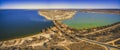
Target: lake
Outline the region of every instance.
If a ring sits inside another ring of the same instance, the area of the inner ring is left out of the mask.
[[[12,10],[0,10],[0,40],[2,40],[14,38],[26,36],[36,34],[39,32],[41,32],[41,30],[49,27],[54,25],[52,21],[45,19],[42,15],[41,17],[38,13],[38,10],[32,10],[18,9],[14,10],[16,9]],[[62,22],[72,28],[79,29],[87,28],[98,27],[107,25],[112,24],[118,22],[120,22],[120,15],[116,14],[111,14],[95,13],[89,13],[81,12],[77,12],[74,16],[73,18],[67,20],[63,20]]]
[[[77,29],[86,29],[94,27],[98,27],[107,25],[112,24],[118,22],[120,22],[120,15],[118,14],[112,14],[98,13],[89,13],[81,12],[77,12],[74,16],[73,18],[66,20],[63,21],[63,23],[68,25],[69,27]]]
[[[39,32],[43,29],[48,28],[48,27],[53,26],[53,22],[46,19],[42,16],[41,17],[38,13],[38,10],[23,10],[18,9],[14,10],[0,10],[0,40],[8,39],[12,38],[16,38],[17,37],[29,35],[33,34],[37,34]]]

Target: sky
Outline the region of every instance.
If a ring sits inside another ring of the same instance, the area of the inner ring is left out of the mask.
[[[66,9],[64,8],[69,9],[120,9],[120,0],[0,0],[0,9]]]

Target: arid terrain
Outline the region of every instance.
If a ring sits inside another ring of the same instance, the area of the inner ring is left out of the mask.
[[[26,37],[15,39],[8,40],[4,41],[0,41],[0,50],[119,50],[120,48],[120,22],[119,22],[109,25],[98,27],[87,29],[82,29],[78,30],[78,29],[71,28],[64,24],[59,20],[61,20],[61,16],[57,21],[57,17],[56,16],[56,20],[53,20],[54,24],[54,26],[46,29],[44,29],[38,34]],[[62,12],[61,13],[57,13],[61,15],[63,14],[68,14],[67,12],[71,12],[72,15],[67,15],[69,16],[64,15],[62,16],[65,17],[72,17],[75,13],[77,11],[69,11],[65,10],[66,12],[66,13]],[[46,13],[44,10],[43,12],[45,13],[41,15],[45,16],[49,18],[46,19],[52,20],[54,18],[50,18],[47,16],[52,16],[51,15],[47,15],[49,14],[47,13],[51,14],[50,12]],[[54,12],[54,10],[50,11],[53,12]],[[55,11],[57,12],[56,9]],[[48,14],[46,15],[44,14]],[[65,18],[66,19],[68,18]]]

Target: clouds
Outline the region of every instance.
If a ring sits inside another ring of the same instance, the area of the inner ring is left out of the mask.
[[[120,7],[119,0],[75,0],[77,1],[69,0],[70,1],[66,0],[58,0],[60,1],[56,0],[48,0],[50,1],[46,0],[28,0],[30,1],[26,0],[20,0],[22,1],[18,0],[18,1],[13,0],[11,1],[2,1],[1,5],[0,6],[1,9],[66,9],[64,8],[73,9],[100,9],[98,8],[103,9],[117,9],[115,8],[120,9]]]

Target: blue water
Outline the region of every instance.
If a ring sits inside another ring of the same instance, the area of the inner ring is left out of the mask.
[[[98,13],[89,13],[81,12],[77,12],[74,16],[73,18],[66,20],[65,20],[62,22],[68,25],[68,26],[73,28],[80,29],[87,28],[98,27],[107,25],[112,24],[118,22],[120,22],[120,14],[112,14]]]
[[[31,34],[35,34],[39,32],[43,29],[47,28],[51,26],[53,26],[53,25],[52,21],[46,20],[42,15],[41,17],[38,13],[38,10],[0,10],[0,41],[1,39],[5,39],[12,38],[22,36]]]
[[[38,12],[38,10],[0,10],[0,40],[12,38],[14,38],[27,35],[35,34],[39,32],[43,29],[47,28],[51,26],[53,26],[53,22],[45,19],[44,17],[39,15]],[[77,12],[73,18],[66,20],[63,21],[63,23],[64,23],[71,27],[76,28],[81,28],[79,29],[83,28],[90,27],[88,28],[95,26],[101,26],[108,25],[113,23],[120,22],[120,15],[116,14],[109,14],[95,13],[91,13]]]

